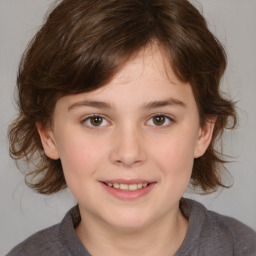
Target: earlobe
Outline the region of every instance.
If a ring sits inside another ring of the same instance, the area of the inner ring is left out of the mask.
[[[212,118],[206,122],[204,126],[200,128],[197,140],[194,154],[194,158],[198,158],[202,156],[204,154],[208,147],[212,139],[212,137],[216,120],[216,118]]]
[[[42,145],[44,149],[45,154],[50,158],[55,160],[59,159],[59,154],[57,149],[55,140],[52,129],[49,127],[43,127],[41,123],[37,122],[36,125],[38,132],[40,136]]]

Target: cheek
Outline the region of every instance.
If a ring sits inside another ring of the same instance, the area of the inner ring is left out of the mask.
[[[188,133],[181,132],[174,135],[169,138],[164,140],[160,143],[157,144],[160,146],[155,147],[153,152],[154,158],[162,171],[167,175],[176,176],[182,179],[189,179],[191,174],[194,160],[195,141],[195,137]]]
[[[73,136],[72,138],[68,139],[61,143],[59,148],[60,156],[65,177],[66,177],[67,183],[71,181],[75,181],[87,176],[92,176],[97,169],[97,167],[100,163],[104,155],[103,151],[104,147],[97,145],[96,141],[91,141],[85,138],[81,139],[83,136]]]
[[[185,142],[184,144],[180,144],[173,147],[172,146],[166,147],[166,151],[158,152],[158,166],[161,171],[161,181],[166,189],[166,194],[169,200],[176,202],[182,197],[186,190],[189,184],[191,177],[194,159],[191,150],[187,148]],[[179,142],[173,141],[177,143]]]
[[[97,143],[92,143],[88,140],[83,140],[72,137],[74,138],[65,141],[65,145],[62,144],[60,155],[61,160],[64,174],[66,181],[68,187],[71,192],[78,202],[85,200],[85,197],[87,201],[88,201],[95,196],[90,194],[96,189],[94,187],[97,182],[97,172],[99,167],[103,160],[104,152],[102,151],[102,147],[98,147]]]

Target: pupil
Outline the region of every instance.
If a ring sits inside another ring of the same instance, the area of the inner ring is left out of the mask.
[[[91,123],[95,126],[99,126],[102,122],[102,118],[100,117],[92,117],[91,119]]]
[[[165,119],[163,116],[158,116],[154,117],[154,123],[157,125],[162,125],[164,123]]]

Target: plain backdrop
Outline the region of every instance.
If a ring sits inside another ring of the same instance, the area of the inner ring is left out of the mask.
[[[227,166],[233,176],[234,184],[232,188],[204,197],[187,193],[186,196],[199,200],[205,204],[208,208],[226,215],[232,216],[256,229],[256,100],[256,0],[191,0],[201,10],[208,21],[209,27],[218,37],[225,47],[228,55],[228,67],[222,83],[223,91],[228,93],[230,97],[238,102],[239,126],[234,132],[225,132],[223,143],[225,153],[233,156],[233,162]],[[14,92],[17,68],[21,55],[30,39],[40,27],[45,13],[53,0],[0,0],[0,109],[0,216],[0,255],[4,255],[15,245],[33,233],[60,221],[68,209],[76,202],[67,190],[52,196],[44,196],[36,194],[25,186],[23,177],[8,154],[7,129],[9,122],[16,115],[14,96]]]

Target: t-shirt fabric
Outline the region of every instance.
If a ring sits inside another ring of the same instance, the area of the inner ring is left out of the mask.
[[[189,218],[189,224],[186,236],[181,246],[174,256],[256,256],[256,232],[252,229],[238,221],[232,218],[224,216],[208,210],[201,204],[193,200],[187,199],[183,199],[181,207],[183,214]],[[6,256],[81,256],[92,256],[83,245],[76,234],[75,229],[81,221],[78,205],[68,211],[61,223],[38,232],[31,236],[11,250]]]

